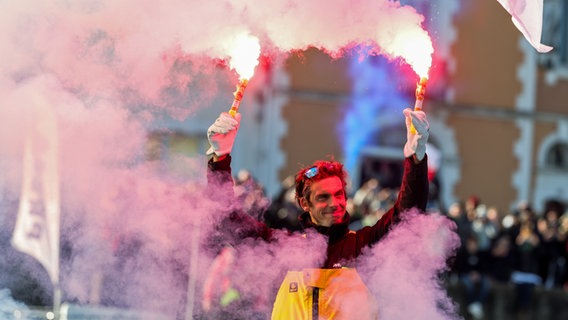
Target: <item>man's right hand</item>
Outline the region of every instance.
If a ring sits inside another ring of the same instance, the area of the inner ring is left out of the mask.
[[[231,152],[235,138],[239,128],[241,118],[241,114],[237,113],[233,118],[228,112],[222,112],[212,125],[208,128],[207,135],[208,140],[211,146],[207,151],[207,155],[215,154],[218,158],[224,156]]]

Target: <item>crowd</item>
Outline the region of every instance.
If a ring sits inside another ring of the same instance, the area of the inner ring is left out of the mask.
[[[511,311],[520,318],[530,310],[535,288],[548,289],[568,289],[568,210],[562,202],[552,200],[545,203],[543,212],[536,212],[528,202],[519,203],[515,209],[510,212],[501,212],[495,207],[484,203],[475,195],[464,200],[451,204],[446,208],[440,208],[436,199],[432,199],[430,209],[445,215],[456,223],[458,234],[461,240],[461,245],[457,253],[448,263],[448,281],[463,288],[466,313],[474,319],[484,319],[484,309],[493,284],[504,284],[514,288],[513,306]],[[355,230],[374,224],[396,200],[398,190],[381,186],[380,181],[372,177],[351,193],[348,202],[348,211],[351,215],[351,229]],[[253,213],[258,211],[262,204],[270,203],[262,218],[271,227],[295,230],[299,228],[298,217],[301,212],[294,199],[294,186],[289,179],[285,179],[282,184],[280,193],[268,202],[262,192],[256,193],[257,197],[248,201]],[[262,186],[256,184],[256,190],[262,190]]]
[[[539,287],[545,289],[561,288],[568,289],[568,271],[566,263],[568,256],[568,212],[562,202],[551,200],[546,203],[542,212],[536,212],[528,202],[521,202],[512,212],[500,213],[497,208],[483,204],[478,197],[471,196],[462,203],[454,203],[447,209],[447,214],[457,225],[457,231],[462,242],[460,249],[451,265],[451,277],[465,287],[466,294],[467,310],[475,318],[482,318],[484,304],[493,284],[510,284],[515,288],[514,311],[519,318],[525,315],[530,311],[535,288]]]

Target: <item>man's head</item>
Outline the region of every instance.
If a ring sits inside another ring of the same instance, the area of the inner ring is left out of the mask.
[[[296,194],[296,199],[301,208],[310,214],[311,219],[315,224],[328,227],[333,224],[342,222],[344,218],[346,210],[346,174],[341,163],[334,161],[316,161],[313,165],[299,171],[296,176],[296,182],[295,186]]]

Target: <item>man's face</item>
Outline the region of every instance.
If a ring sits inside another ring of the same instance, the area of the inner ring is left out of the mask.
[[[328,227],[333,224],[343,222],[346,210],[346,197],[345,192],[339,177],[333,176],[314,182],[311,186],[311,192],[309,201],[306,199],[301,199],[302,208],[310,214],[312,221],[318,225]]]

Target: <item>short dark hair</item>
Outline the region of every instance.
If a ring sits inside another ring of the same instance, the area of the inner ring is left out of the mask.
[[[295,197],[297,202],[301,207],[301,199],[306,198],[309,202],[309,197],[311,193],[311,188],[312,183],[326,178],[335,176],[339,178],[345,191],[347,181],[347,174],[342,163],[333,160],[329,161],[323,160],[317,160],[312,165],[302,169],[296,174],[295,181]]]

